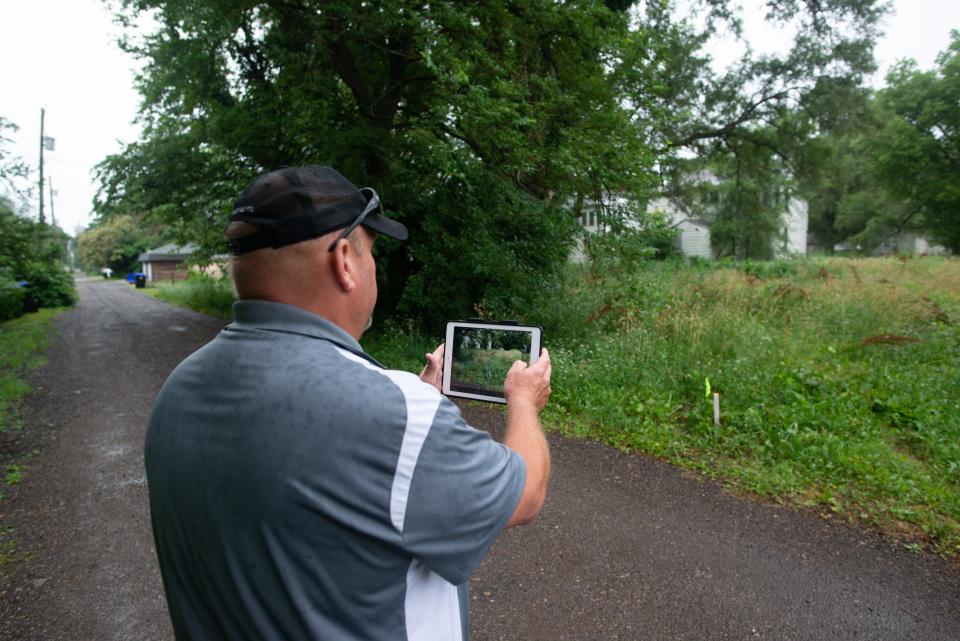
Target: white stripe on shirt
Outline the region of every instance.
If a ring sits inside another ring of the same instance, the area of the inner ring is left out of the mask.
[[[442,398],[438,390],[411,373],[378,368],[369,361],[335,345],[342,356],[386,377],[400,389],[405,401],[407,412],[405,428],[392,485],[390,511],[392,524],[402,536],[407,503],[413,474],[421,450],[437,412]],[[405,613],[407,641],[463,641],[462,618],[458,588],[413,557],[406,576]]]
[[[407,591],[405,601],[406,632],[408,641],[462,641],[462,624],[458,588],[420,563],[417,559],[413,559],[407,573]]]
[[[393,525],[402,535],[408,498],[413,475],[421,449],[428,434],[441,401],[441,395],[437,390],[411,373],[378,368],[368,361],[340,347],[335,347],[343,356],[387,377],[400,389],[405,401],[407,412],[405,428],[391,490],[390,515]]]

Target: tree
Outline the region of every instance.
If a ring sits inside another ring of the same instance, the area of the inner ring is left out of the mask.
[[[23,185],[29,174],[29,167],[21,158],[11,155],[5,148],[11,141],[6,136],[6,131],[16,132],[19,128],[17,125],[0,116],[0,186],[6,191],[11,192],[25,201],[29,192]]]
[[[867,147],[883,133],[874,109],[864,120],[859,132],[840,135],[825,134],[819,138],[818,171],[807,176],[803,188],[809,200],[810,231],[829,254],[838,243],[845,242],[863,252],[870,252],[898,231],[909,229],[918,229],[908,203],[893,196],[873,173],[871,155]]]
[[[674,2],[512,0],[478,3],[343,0],[243,1],[122,0],[117,18],[130,28],[123,46],[145,63],[139,76],[143,138],[99,166],[102,187],[95,206],[101,219],[143,211],[146,221],[171,225],[180,241],[196,241],[207,256],[224,251],[221,232],[234,197],[255,174],[283,165],[330,164],[357,183],[377,188],[390,214],[411,228],[409,243],[380,243],[381,314],[397,310],[432,322],[467,313],[481,301],[494,313],[517,313],[543,295],[570,251],[581,203],[615,193],[632,204],[610,214],[645,219],[644,204],[678,160],[692,154],[736,169],[732,192],[759,185],[752,195],[744,190],[732,201],[755,208],[746,214],[731,212],[730,228],[758,232],[755,217],[772,206],[755,198],[771,193],[763,173],[778,164],[778,176],[791,175],[803,145],[817,128],[841,120],[839,96],[856,92],[862,73],[872,70],[870,52],[880,11],[877,0],[770,0],[770,20],[799,25],[794,50],[782,57],[747,56],[731,71],[716,77],[705,63],[703,45],[720,24],[738,25],[730,0],[702,0],[694,5],[706,11],[706,27],[678,18]],[[141,36],[134,25],[141,14],[152,14],[156,29]],[[737,247],[763,245],[754,239]]]
[[[163,241],[164,237],[159,230],[145,225],[141,217],[129,215],[117,215],[101,221],[84,232],[78,238],[78,257],[82,265],[89,270],[98,270],[107,266],[117,273],[136,271],[138,266],[137,259],[141,253]]]
[[[823,2],[767,1],[767,20],[795,33],[793,46],[787,54],[758,56],[749,50],[723,74],[712,73],[703,46],[721,25],[742,36],[739,20],[727,2],[704,2],[703,28],[694,28],[695,21],[681,17],[672,5],[648,4],[648,16],[673,36],[674,48],[664,62],[663,81],[651,88],[656,108],[649,127],[659,145],[666,194],[683,207],[690,208],[703,186],[690,179],[690,156],[697,158],[694,171],[707,166],[722,182],[716,188],[724,193],[717,203],[710,203],[715,221],[710,233],[721,253],[755,257],[767,256],[780,228],[785,194],[817,182],[824,151],[817,139],[826,133],[843,133],[859,126],[867,97],[862,78],[876,68],[871,52],[885,5],[874,0],[828,0]]]
[[[878,93],[877,101],[883,117],[880,133],[865,144],[873,173],[889,193],[907,203],[907,214],[902,222],[927,230],[933,238],[955,252],[960,252],[960,107],[960,31],[953,31],[951,45],[937,58],[937,69],[927,72],[919,71],[912,59],[900,63],[887,75],[887,86]]]
[[[939,57],[940,70],[920,72],[913,61],[902,61],[888,75],[886,88],[865,96],[861,106],[854,109],[856,125],[841,132],[825,132],[809,146],[812,171],[807,172],[804,187],[810,201],[810,229],[829,252],[837,242],[845,241],[868,252],[899,232],[910,231],[928,235],[957,251],[960,202],[955,186],[960,175],[960,141],[956,133],[960,124],[955,106],[960,100],[960,74],[957,63],[957,36],[955,32],[951,49]]]
[[[481,301],[496,313],[520,309],[548,286],[552,273],[567,259],[575,226],[566,205],[578,195],[615,189],[641,196],[651,184],[653,159],[643,131],[630,125],[632,107],[625,106],[620,86],[651,81],[656,69],[626,67],[660,37],[652,30],[632,29],[622,3],[517,1],[492,3],[346,2],[187,3],[161,0],[126,0],[119,15],[131,24],[140,13],[154,11],[158,28],[138,41],[133,33],[124,46],[145,62],[138,83],[143,97],[144,139],[100,165],[101,190],[96,207],[102,217],[143,210],[149,219],[175,225],[183,240],[199,240],[210,255],[224,250],[220,236],[231,201],[253,175],[281,165],[331,164],[358,184],[377,188],[390,214],[405,223],[412,233],[408,244],[380,243],[382,309],[435,320],[466,313]]]
[[[33,299],[42,307],[70,306],[77,300],[72,277],[61,268],[59,261],[63,258],[66,236],[59,228],[33,221],[17,213],[9,200],[0,197],[0,321],[20,314],[21,295],[10,287],[19,281],[28,281]]]
[[[0,197],[0,278],[7,280],[12,280],[20,276],[25,272],[28,265],[34,258],[36,251],[36,224],[25,217],[17,214],[11,201]]]

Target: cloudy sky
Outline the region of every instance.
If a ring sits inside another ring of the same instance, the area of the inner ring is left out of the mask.
[[[46,108],[45,134],[56,139],[56,149],[45,153],[45,175],[51,178],[55,190],[54,211],[58,224],[71,234],[91,220],[91,202],[97,188],[90,170],[102,159],[137,138],[138,128],[133,124],[139,100],[132,86],[135,62],[121,53],[115,44],[120,32],[102,0],[0,0],[0,115],[20,126],[8,150],[36,167],[39,154],[40,109]],[[875,82],[878,87],[887,68],[897,59],[911,57],[924,69],[932,68],[937,53],[947,48],[950,29],[960,29],[960,3],[955,0],[894,0],[894,13],[886,19],[886,36],[879,42],[876,53],[882,69]],[[762,26],[762,0],[742,0],[747,11],[746,32],[755,51],[776,49],[784,40],[783,36]],[[36,215],[36,203],[28,213]],[[49,203],[44,207],[49,221]]]

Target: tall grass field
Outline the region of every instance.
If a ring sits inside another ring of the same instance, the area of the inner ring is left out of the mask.
[[[548,421],[567,435],[598,439],[624,449],[639,450],[728,481],[732,487],[795,504],[814,507],[829,518],[842,518],[875,526],[915,547],[922,545],[951,556],[960,550],[960,261],[931,258],[895,259],[849,259],[693,267],[664,264],[613,274],[583,274],[568,281],[567,304],[556,310],[570,334],[553,347],[555,391]],[[710,388],[720,396],[720,422],[716,425]]]
[[[953,258],[828,258],[764,263],[666,262],[599,268],[572,266],[540,307],[511,317],[541,325],[553,362],[553,396],[544,417],[548,428],[573,437],[595,439],[625,450],[643,452],[724,481],[730,489],[816,510],[825,517],[855,522],[879,529],[914,550],[923,548],[952,557],[960,552],[960,263]],[[364,337],[364,348],[390,367],[419,371],[426,352],[434,349],[444,329],[386,325]],[[720,418],[715,424],[713,392],[719,393]]]

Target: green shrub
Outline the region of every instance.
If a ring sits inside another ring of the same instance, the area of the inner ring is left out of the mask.
[[[678,232],[660,215],[646,215],[633,218],[631,225],[621,222],[609,225],[607,230],[602,233],[590,234],[585,235],[584,249],[594,270],[619,270],[623,268],[634,268],[637,264],[653,259],[663,259],[675,255],[673,242]]]
[[[460,188],[450,188],[427,197],[409,194],[411,206],[404,212],[407,221],[417,221],[421,229],[412,228],[410,239],[397,251],[385,238],[377,241],[378,268],[381,276],[377,318],[396,309],[400,315],[421,321],[430,326],[438,326],[448,319],[479,315],[478,305],[493,315],[503,316],[509,310],[526,310],[547,294],[555,291],[554,276],[568,260],[575,223],[569,213],[561,207],[534,199],[515,189],[508,180],[494,177],[482,167],[465,168],[466,174],[461,178],[450,177],[450,184],[462,181]],[[403,283],[403,274],[412,275]]]
[[[442,324],[433,328],[432,337],[414,329],[411,325],[399,327],[395,322],[388,320],[381,323],[375,323],[371,329],[365,333],[360,341],[365,351],[389,368],[419,373],[426,363],[425,355],[433,351],[443,340],[442,334],[445,328]]]
[[[227,319],[232,318],[232,306],[235,299],[235,294],[230,281],[225,278],[217,279],[201,275],[192,275],[188,281],[179,281],[171,284],[162,283],[152,292],[156,298],[191,309],[198,312]]]
[[[23,278],[30,283],[30,292],[40,307],[48,308],[72,306],[77,300],[77,295],[72,276],[55,264],[32,263],[28,266]]]
[[[0,279],[0,322],[18,317],[22,312],[23,299],[25,294],[25,290],[17,286],[17,283],[11,280]]]

